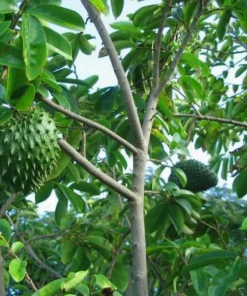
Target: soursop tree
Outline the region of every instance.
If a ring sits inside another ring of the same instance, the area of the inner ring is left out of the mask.
[[[235,207],[225,203],[212,202],[204,191],[217,184],[217,178],[226,180],[233,176],[233,189],[239,198],[247,194],[246,127],[246,97],[247,5],[245,0],[193,0],[141,1],[139,8],[126,16],[125,9],[134,3],[128,0],[83,0],[71,3],[69,9],[61,0],[0,0],[0,7],[0,249],[0,296],[17,292],[22,295],[158,295],[246,295],[246,280],[245,244],[238,243],[246,228],[242,202]],[[93,55],[98,59],[110,59],[118,84],[98,87],[97,68],[94,75],[83,79],[78,73],[84,70],[78,58]],[[56,206],[55,211],[38,216],[37,205],[51,197]],[[101,17],[110,15],[116,19],[108,31]],[[199,149],[211,160],[194,159],[194,149]],[[238,220],[232,215],[228,225],[229,214],[234,208],[238,213]],[[79,13],[74,5],[83,6],[83,12]],[[27,197],[30,193],[35,195],[34,203]],[[96,31],[88,31],[91,22]],[[211,194],[217,200],[218,192]]]

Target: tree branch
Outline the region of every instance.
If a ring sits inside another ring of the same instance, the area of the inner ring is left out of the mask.
[[[112,138],[117,141],[125,147],[135,154],[138,153],[138,149],[137,149],[130,143],[109,129],[91,120],[77,114],[71,111],[67,110],[61,106],[58,105],[50,100],[47,99],[43,97],[39,97],[40,100],[54,109],[71,118],[75,120],[85,124],[91,127],[101,131]]]
[[[172,0],[168,0],[165,5],[158,29],[157,36],[155,44],[154,61],[154,74],[152,90],[154,91],[157,89],[159,81],[160,75],[160,57],[161,51],[162,37],[165,24],[168,13],[170,9],[171,1]]]
[[[164,78],[156,89],[150,96],[148,102],[147,109],[143,123],[142,130],[143,128],[144,138],[148,143],[149,139],[153,122],[153,118],[154,118],[158,102],[158,98],[160,94],[167,84],[175,70],[176,67],[189,41],[200,17],[202,13],[203,9],[203,6],[200,0],[199,2],[199,6],[193,20],[186,33],[181,45],[172,62]],[[205,6],[208,1],[209,0],[205,0]]]
[[[136,146],[140,149],[143,149],[144,145],[144,141],[143,134],[137,111],[129,83],[128,81],[121,63],[114,45],[100,17],[99,13],[88,0],[81,0],[81,2],[87,11],[90,18],[94,24],[97,30],[108,53],[111,61],[112,66],[118,81],[118,83],[122,92],[128,117]]]
[[[218,122],[229,124],[242,127],[247,128],[247,123],[245,123],[229,119],[220,118],[209,116],[200,115],[190,114],[178,113],[174,113],[173,116],[178,118],[181,117],[193,118],[200,121],[203,120],[213,121]]]
[[[117,246],[113,255],[113,258],[112,259],[106,276],[109,278],[111,277],[114,267],[116,263],[117,258],[120,252],[122,245],[127,237],[130,233],[130,229],[128,229],[123,235],[120,241]]]
[[[93,165],[84,157],[79,153],[70,145],[64,140],[60,139],[58,143],[61,149],[66,153],[71,156],[71,158],[79,164],[89,173],[111,188],[112,189],[128,199],[128,200],[133,202],[134,201],[139,197],[129,189],[125,187],[98,169]]]
[[[2,218],[5,214],[5,213],[15,199],[17,195],[14,193],[12,194],[11,194],[9,198],[7,200],[5,204],[3,204],[3,205],[0,209],[0,218]]]
[[[29,255],[38,263],[40,267],[49,272],[54,276],[52,277],[58,278],[62,278],[62,276],[50,267],[45,264],[35,253],[30,246],[27,245],[27,243],[15,225],[12,220],[10,216],[6,214],[5,215],[6,217],[9,222],[14,229],[16,233],[17,234],[24,245],[24,247]]]

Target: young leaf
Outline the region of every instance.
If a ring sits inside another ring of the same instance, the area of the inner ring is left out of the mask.
[[[60,290],[61,284],[67,280],[65,279],[58,279],[50,282],[46,285],[31,295],[32,296],[54,296],[58,295],[58,294]]]
[[[46,39],[44,31],[42,26],[40,22],[36,18],[32,16],[28,13],[24,13],[22,17],[23,46],[23,50],[24,58],[26,65],[26,73],[29,80],[33,80],[41,74],[44,64],[45,66],[47,52],[46,47]]]
[[[61,288],[63,290],[66,292],[69,291],[74,288],[82,282],[87,275],[88,275],[89,271],[88,270],[86,271],[80,271],[76,273],[74,277],[65,283],[62,283]]]
[[[50,23],[70,29],[78,31],[83,31],[84,29],[84,22],[81,16],[76,12],[72,10],[57,6],[58,5],[48,4],[42,4],[34,7],[29,11],[30,13],[38,18],[47,22]]]
[[[89,0],[89,1],[96,9],[104,14],[106,14],[106,8],[102,0]]]
[[[48,44],[48,48],[53,51],[66,58],[67,59],[72,60],[72,51],[71,46],[67,39],[61,34],[60,34],[48,27],[43,27],[45,32],[47,44]]]
[[[17,259],[13,259],[10,263],[9,268],[9,272],[11,276],[14,280],[15,282],[19,282],[23,280],[25,276],[26,272],[27,261]]]

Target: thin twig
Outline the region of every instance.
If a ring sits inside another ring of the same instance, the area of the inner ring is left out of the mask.
[[[117,258],[120,252],[122,246],[125,240],[130,233],[130,229],[128,229],[124,234],[121,239],[117,246],[116,247],[115,251],[114,251],[112,259],[109,267],[107,273],[107,278],[110,278],[112,274],[114,267],[116,263]]]
[[[174,113],[173,116],[178,118],[181,117],[193,118],[197,120],[201,120],[214,121],[228,124],[232,124],[233,125],[242,127],[247,128],[247,123],[245,123],[229,119],[220,118],[216,117],[200,115],[190,114],[178,113]]]
[[[64,140],[60,139],[58,143],[61,149],[66,153],[71,156],[71,158],[79,164],[89,173],[94,176],[112,189],[125,197],[130,201],[136,201],[139,197],[129,189],[119,183],[115,180],[104,173],[97,168],[93,165],[84,157],[79,153],[70,145]]]
[[[2,218],[5,214],[5,213],[7,210],[11,205],[16,198],[17,194],[14,193],[10,195],[10,196],[7,200],[5,204],[4,203],[0,210],[0,218]]]
[[[40,100],[54,109],[67,116],[71,118],[87,125],[101,131],[112,138],[117,141],[121,144],[126,148],[130,150],[134,154],[138,153],[138,149],[137,149],[130,143],[109,129],[89,119],[79,115],[71,111],[67,110],[61,106],[58,105],[50,100],[47,99],[43,97],[39,97]]]
[[[166,1],[165,5],[161,18],[157,34],[156,42],[155,42],[154,61],[154,72],[153,85],[152,89],[154,92],[158,86],[160,75],[160,57],[161,51],[162,37],[165,24],[168,13],[170,9],[171,1],[172,0],[167,0],[169,1]]]
[[[155,92],[151,93],[151,94],[148,100],[147,110],[145,116],[142,127],[144,135],[145,140],[148,141],[150,137],[154,116],[155,115],[158,102],[158,98],[161,93],[167,84],[175,70],[178,63],[188,43],[191,38],[193,32],[201,15],[203,10],[203,6],[201,2],[200,2],[199,6],[192,22],[189,28],[189,31],[186,33],[184,38],[179,49],[174,58],[164,78],[160,83]],[[206,0],[207,4],[208,0]]]
[[[7,219],[14,229],[16,233],[17,234],[24,245],[24,247],[29,255],[38,263],[40,267],[46,270],[52,274],[54,278],[62,278],[62,276],[50,267],[45,264],[35,253],[30,246],[27,245],[27,243],[19,231],[16,227],[11,218],[9,215],[5,214],[5,215]]]
[[[159,281],[164,293],[165,296],[167,292],[167,290],[166,292],[167,288],[166,285],[161,274],[158,269],[158,268],[151,258],[152,257],[147,256],[147,260],[149,264],[150,264],[155,275],[159,280]]]
[[[140,121],[138,116],[137,109],[133,97],[129,83],[126,76],[122,65],[117,52],[108,32],[105,27],[101,19],[98,11],[94,7],[88,0],[81,0],[81,2],[87,11],[89,16],[91,20],[94,24],[108,53],[114,71],[118,81],[118,83],[122,92],[123,98],[125,103],[125,107],[128,115],[129,122],[131,123],[130,126],[136,146],[140,149],[143,149],[144,145],[144,141],[143,134]]]

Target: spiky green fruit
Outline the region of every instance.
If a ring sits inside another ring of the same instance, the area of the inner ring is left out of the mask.
[[[188,160],[184,161],[181,161],[174,165],[174,168],[178,168],[182,170],[185,174],[187,178],[187,183],[184,189],[186,189],[194,193],[207,190],[217,185],[218,181],[217,175],[212,171],[210,170],[208,166],[205,165],[199,161],[195,160]],[[181,188],[181,184],[179,180],[174,171],[173,170],[169,177],[168,181],[177,184]]]
[[[57,132],[55,123],[48,113],[37,107],[33,107],[23,112],[15,112],[13,116],[2,126],[0,128],[0,162],[1,166],[0,175],[0,183],[4,182],[8,190],[15,192],[19,192],[20,191],[26,194],[37,191],[41,187],[56,164],[58,155]]]

